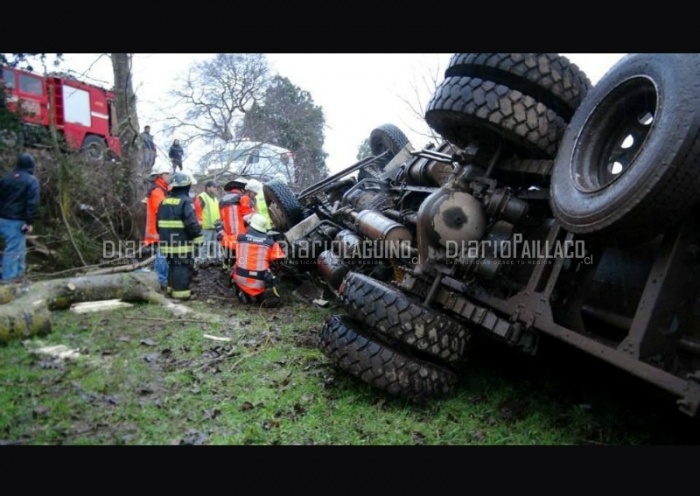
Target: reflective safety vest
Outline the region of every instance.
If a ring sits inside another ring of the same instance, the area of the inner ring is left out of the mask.
[[[222,221],[224,229],[224,237],[221,241],[222,246],[228,249],[235,250],[238,236],[246,233],[246,226],[243,219],[245,215],[252,213],[251,199],[240,190],[233,190],[223,197],[219,204],[220,210],[220,217]]]
[[[165,198],[159,207],[157,215],[157,223],[160,240],[159,245],[160,252],[166,255],[186,255],[194,253],[195,245],[203,242],[204,238],[201,232],[201,227],[196,217],[192,201],[188,196],[180,195],[173,195]]]
[[[267,229],[272,229],[272,222],[269,213],[266,201],[262,191],[257,193],[255,199],[255,208],[256,212],[262,214],[265,218],[267,222]]]
[[[237,240],[237,252],[236,265],[233,272],[233,278],[236,284],[244,291],[251,296],[257,296],[265,291],[267,281],[271,282],[270,263],[275,260],[284,259],[285,255],[280,245],[269,236],[250,228],[247,233],[239,236]]]
[[[198,195],[196,203],[197,203],[196,208],[197,217],[202,226],[202,229],[209,230],[213,230],[215,221],[220,219],[219,201],[216,197],[211,197],[206,191]]]
[[[154,184],[148,194],[147,201],[146,230],[144,240],[144,245],[150,245],[159,241],[159,236],[156,221],[156,215],[160,204],[166,196],[168,189],[167,183],[159,176],[154,182]]]

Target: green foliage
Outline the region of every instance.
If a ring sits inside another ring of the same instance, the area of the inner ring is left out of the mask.
[[[43,338],[11,342],[0,347],[0,440],[25,444],[102,444],[153,445],[185,444],[238,445],[596,445],[688,444],[693,442],[688,426],[675,410],[664,416],[640,406],[634,413],[617,390],[608,396],[592,389],[590,379],[577,388],[571,381],[505,353],[510,350],[500,348],[477,355],[464,372],[455,397],[418,406],[393,398],[333,366],[314,344],[323,319],[330,312],[298,302],[276,309],[261,309],[232,302],[196,302],[187,305],[202,314],[218,314],[226,320],[220,324],[198,322],[191,316],[179,319],[159,305],[137,305],[133,308],[81,315],[63,311],[52,314],[53,332]],[[81,352],[76,360],[62,360],[32,352],[41,346],[62,346]],[[229,338],[228,342],[210,340],[205,335]]]
[[[42,63],[46,60],[47,53],[16,53],[6,54],[0,53],[0,65],[7,65],[27,70],[31,72],[34,71],[33,62],[37,60]],[[62,60],[62,53],[56,53],[56,58],[54,61],[54,65],[58,65]]]
[[[0,151],[6,151],[15,152],[19,151],[22,143],[22,123],[20,115],[15,112],[11,112],[7,107],[6,102],[6,94],[3,87],[3,91],[0,91]]]
[[[368,157],[372,156],[371,148],[370,145],[369,138],[365,138],[365,140],[360,144],[358,148],[358,152],[356,158],[358,162]]]
[[[141,192],[144,187],[138,179],[128,175],[129,168],[109,163],[101,165],[86,162],[80,154],[40,149],[27,149],[34,157],[36,164],[35,174],[40,183],[41,191],[39,218],[35,221],[33,234],[41,244],[51,250],[51,256],[38,256],[30,246],[28,253],[30,266],[39,266],[39,272],[48,273],[83,265],[83,261],[88,264],[101,262],[103,243],[107,239],[115,242],[126,239],[134,239],[135,216],[130,206],[124,202],[123,197]],[[4,174],[13,169],[16,163],[17,150],[0,150],[0,173]],[[145,205],[138,203],[136,209],[145,211]],[[34,278],[33,270],[29,270],[28,277]]]
[[[310,93],[292,84],[288,78],[276,76],[266,90],[262,103],[254,105],[245,115],[241,134],[255,141],[267,142],[292,150],[295,154],[297,185],[302,188],[314,183],[328,175],[328,171],[325,162],[327,155],[323,150],[325,118],[321,107],[315,105]]]

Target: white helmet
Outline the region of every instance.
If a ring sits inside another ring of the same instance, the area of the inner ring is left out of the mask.
[[[250,218],[249,225],[254,229],[261,232],[266,233],[268,230],[268,224],[266,219],[263,215],[259,213],[254,213]]]
[[[152,169],[150,173],[151,176],[158,175],[166,173],[172,173],[172,166],[167,164],[163,162],[158,162],[160,163],[155,164]]]
[[[246,189],[250,190],[256,193],[258,193],[262,192],[263,186],[261,182],[256,179],[253,178],[249,180],[248,181],[246,185]]]

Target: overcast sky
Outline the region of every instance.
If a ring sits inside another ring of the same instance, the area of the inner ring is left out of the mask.
[[[429,129],[417,111],[428,103],[434,89],[433,80],[442,81],[444,70],[452,54],[266,54],[271,68],[311,95],[316,105],[322,107],[326,121],[324,150],[328,153],[327,164],[332,173],[355,163],[358,147],[374,128],[385,123],[395,124],[406,134],[415,149],[429,144]],[[214,54],[134,54],[133,65],[135,90],[138,97],[138,113],[141,126],[150,124],[157,143],[165,155],[172,140],[162,132],[166,118],[173,112],[166,95],[194,63],[212,58]],[[105,86],[111,87],[113,81],[111,64],[108,58],[99,54],[65,54],[61,67],[89,77]],[[584,71],[594,84],[623,54],[562,54]],[[164,154],[159,159],[167,159]]]

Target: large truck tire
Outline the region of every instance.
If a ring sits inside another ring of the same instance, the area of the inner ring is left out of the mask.
[[[85,137],[80,150],[83,156],[87,162],[98,164],[104,163],[106,154],[107,145],[103,137],[93,135],[89,135]]]
[[[358,177],[359,181],[368,178],[378,178],[384,170],[386,165],[410,142],[402,131],[396,126],[392,124],[384,124],[374,129],[370,134],[369,140],[370,148],[373,156],[378,156],[385,152],[389,151],[381,160],[372,164],[366,168],[359,171]]]
[[[371,151],[373,155],[377,156],[388,150],[392,158],[402,149],[407,145],[409,141],[405,134],[396,126],[392,124],[384,124],[374,129],[370,134],[369,142]]]
[[[351,272],[345,278],[339,290],[341,300],[348,312],[374,330],[423,354],[430,358],[439,360],[450,366],[457,368],[464,364],[468,343],[471,336],[470,331],[456,321],[437,311],[411,300],[406,294],[391,286],[359,273]]]
[[[263,193],[273,225],[279,232],[285,232],[294,226],[303,219],[304,213],[300,204],[292,190],[282,181],[275,179],[268,182],[263,185]]]
[[[595,86],[576,112],[565,134],[555,161],[551,182],[551,205],[556,218],[568,231],[629,244],[650,238],[677,223],[700,200],[700,93],[696,87],[700,78],[700,56],[696,54],[633,54],[621,59]]]
[[[423,403],[432,399],[448,397],[453,395],[458,379],[455,372],[415,357],[409,351],[397,349],[370,331],[358,321],[346,315],[332,315],[326,321],[319,335],[319,348],[337,367],[367,383],[394,396],[416,403]]]
[[[592,86],[591,82],[584,72],[567,58],[555,53],[457,53],[452,56],[445,72],[445,77],[456,77],[463,76],[480,78],[502,84],[532,97],[541,102],[568,122]]]
[[[438,87],[428,105],[425,118],[428,125],[448,141],[460,147],[466,147],[476,140],[480,147],[497,148],[504,140],[512,145],[519,156],[523,158],[536,158],[545,159],[554,157],[567,124],[559,115],[537,100],[519,91],[494,82],[472,77],[448,77]]]

